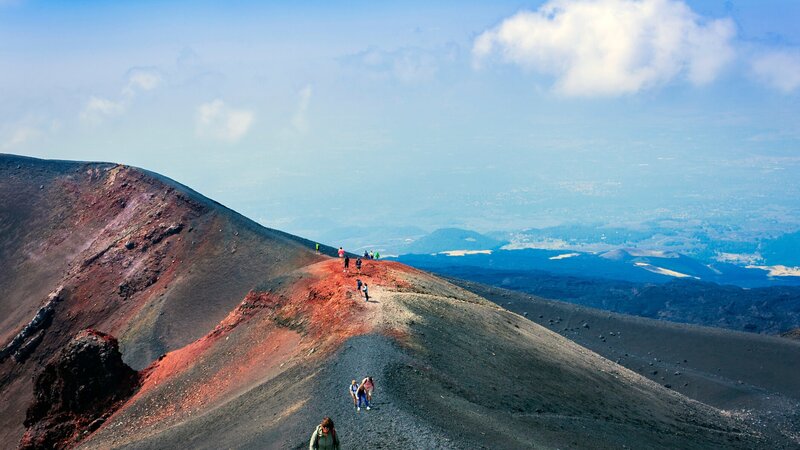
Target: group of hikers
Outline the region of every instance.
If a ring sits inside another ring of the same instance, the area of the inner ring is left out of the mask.
[[[380,252],[369,251],[365,250],[363,254],[363,259],[367,259],[371,260],[380,258]],[[339,247],[338,254],[339,258],[345,257],[345,252],[342,247]],[[320,244],[315,242],[315,252],[320,255]]]
[[[361,411],[362,404],[365,406],[366,410],[370,410],[370,403],[372,400],[372,395],[374,388],[373,378],[368,376],[363,379],[359,385],[356,380],[352,380],[349,390],[352,399],[357,411]]]
[[[365,298],[365,302],[369,302],[369,292],[368,285],[359,278],[356,280],[357,284],[357,290],[361,297]],[[339,246],[338,255],[343,261],[343,273],[349,273],[350,262],[350,258],[343,249],[343,248]],[[361,274],[362,264],[362,257],[356,257],[355,266],[358,274]],[[379,257],[379,253],[377,256],[369,256],[365,250],[365,258],[371,259],[374,257]]]
[[[309,450],[340,450],[340,443],[331,417],[324,417],[312,434],[309,444]],[[359,384],[355,379],[351,381],[348,391],[355,407],[357,412],[361,412],[362,405],[366,410],[370,410],[370,405],[374,389],[374,382],[372,377],[366,376]],[[357,289],[363,296],[367,303],[369,300],[369,293],[367,284],[360,279],[357,279]],[[338,256],[343,259],[343,272],[348,273],[349,271],[350,259],[342,247],[339,247]],[[381,254],[365,251],[363,259],[378,259]],[[358,273],[361,274],[362,262],[362,257],[357,257],[355,264]],[[316,244],[316,250],[319,254],[319,244]]]
[[[313,432],[309,444],[309,450],[340,450],[340,443],[331,417],[325,417]],[[370,405],[374,388],[373,377],[367,376],[359,383],[353,379],[348,390],[357,411],[360,411],[363,404],[366,410],[370,410]]]
[[[350,259],[348,255],[344,255],[343,262],[343,272],[348,273],[349,269]],[[359,256],[356,260],[355,265],[358,273],[361,274],[362,260]]]

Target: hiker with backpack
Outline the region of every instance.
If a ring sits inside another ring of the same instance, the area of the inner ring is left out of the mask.
[[[338,256],[339,258],[343,258],[345,254],[345,252],[341,246],[340,246],[338,250]]]
[[[368,287],[366,283],[365,282],[361,288],[365,298],[365,302],[369,302],[369,298]]]
[[[349,264],[350,260],[349,256],[345,256],[344,259],[343,273],[344,272],[348,272],[349,270]]]
[[[360,274],[361,273],[362,261],[361,257],[358,257],[355,263],[355,265],[357,269],[358,274]]]
[[[335,430],[333,421],[329,417],[325,417],[322,421],[316,428],[311,437],[309,444],[309,450],[340,450],[340,445],[338,437]]]
[[[357,284],[357,291],[359,292],[359,296],[363,296],[362,292],[362,288],[363,282],[359,279],[356,280]]]

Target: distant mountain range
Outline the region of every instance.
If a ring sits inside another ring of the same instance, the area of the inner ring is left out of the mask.
[[[685,255],[673,252],[648,251],[636,249],[618,249],[600,253],[587,253],[571,251],[533,249],[507,250],[495,250],[480,253],[475,252],[464,254],[442,251],[437,253],[401,255],[398,260],[411,265],[431,270],[453,267],[469,267],[498,270],[529,271],[540,271],[563,276],[584,277],[636,282],[663,283],[678,279],[692,279],[726,285],[734,285],[746,288],[776,286],[800,286],[800,276],[779,276],[775,274],[776,268],[764,266],[744,266],[718,261],[707,263]]]
[[[324,234],[320,241],[336,247],[341,246],[358,253],[370,248],[384,255],[439,254],[458,256],[512,250],[554,251],[559,254],[541,253],[549,261],[559,261],[573,256],[562,256],[575,252],[581,259],[599,257],[624,263],[626,270],[612,269],[598,261],[581,265],[582,274],[636,281],[642,280],[641,271],[650,271],[663,276],[645,279],[655,281],[684,276],[725,284],[733,284],[745,287],[800,284],[800,231],[779,231],[747,232],[732,226],[701,224],[689,221],[663,220],[637,225],[630,228],[602,225],[567,225],[536,229],[482,233],[462,228],[442,228],[429,233],[416,227],[389,226],[383,227],[355,227],[332,229]],[[538,269],[558,272],[577,263],[536,263]],[[509,257],[490,257],[493,261],[537,258],[533,253]],[[636,268],[631,275],[628,270],[632,264]]]

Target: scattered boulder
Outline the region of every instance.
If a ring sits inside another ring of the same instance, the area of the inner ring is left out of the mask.
[[[60,449],[72,447],[84,436],[80,431],[98,428],[120,404],[134,393],[139,384],[139,374],[124,363],[116,339],[109,335],[91,329],[80,332],[56,355],[51,359],[36,379],[34,386],[34,401],[28,408],[24,424],[27,429],[20,444],[20,449],[38,449],[45,448]]]

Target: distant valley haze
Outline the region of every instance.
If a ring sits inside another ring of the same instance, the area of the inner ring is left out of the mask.
[[[207,2],[159,2],[143,4],[73,4],[24,0],[0,3],[0,33],[6,70],[0,72],[0,152],[47,158],[124,163],[153,170],[180,181],[265,225],[320,240],[332,228],[402,226],[432,230],[456,226],[486,233],[578,223],[632,228],[649,221],[666,220],[730,227],[732,233],[781,233],[800,230],[800,176],[798,91],[800,87],[800,6],[795,1],[645,1],[621,0],[538,2],[458,2],[430,5],[422,2],[400,5],[331,2],[325,5],[240,3],[222,6]]]

